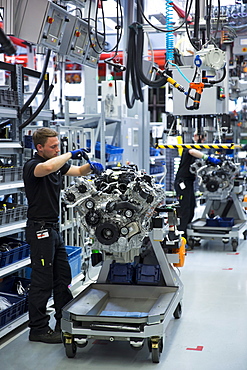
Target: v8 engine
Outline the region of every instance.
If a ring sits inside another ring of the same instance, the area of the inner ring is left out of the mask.
[[[68,207],[75,207],[79,214],[80,218],[80,222],[82,226],[94,240],[94,248],[112,253],[117,252],[127,252],[132,249],[141,247],[142,242],[147,233],[150,229],[150,222],[156,207],[160,205],[165,198],[165,191],[160,185],[156,184],[153,178],[142,171],[138,171],[133,167],[129,166],[115,169],[107,170],[100,176],[91,180],[83,177],[77,178],[75,183],[65,190],[64,196],[64,200]]]
[[[222,200],[227,198],[230,194],[233,188],[234,184],[234,180],[236,176],[239,172],[239,164],[235,163],[230,159],[221,160],[223,161],[218,165],[213,165],[203,160],[200,159],[195,161],[195,163],[191,165],[190,170],[193,173],[198,176],[200,189],[207,198],[212,199],[218,199]]]

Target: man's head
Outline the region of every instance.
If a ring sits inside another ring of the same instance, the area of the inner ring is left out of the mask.
[[[33,141],[34,145],[37,150],[39,155],[45,159],[49,159],[57,156],[60,151],[59,146],[58,133],[54,130],[46,127],[42,127],[42,128],[36,130],[33,134]]]
[[[195,131],[194,136],[193,138],[194,142],[199,143],[203,143],[205,141],[206,137],[206,133],[204,132],[199,134],[197,131]]]

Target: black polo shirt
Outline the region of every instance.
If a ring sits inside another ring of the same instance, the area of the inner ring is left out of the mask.
[[[26,162],[23,169],[23,176],[26,194],[28,202],[28,208],[27,217],[31,220],[51,222],[58,222],[59,212],[59,202],[60,194],[62,183],[62,175],[66,174],[70,167],[69,163],[66,163],[57,171],[46,176],[42,177],[34,177],[34,170],[37,164],[45,162],[47,160],[35,153],[34,157]]]
[[[194,163],[196,159],[196,158],[191,155],[190,156],[189,149],[185,148],[183,151],[180,163],[177,174],[176,175],[176,180],[181,179],[194,181],[195,179],[195,174],[191,173],[190,170],[190,165]]]

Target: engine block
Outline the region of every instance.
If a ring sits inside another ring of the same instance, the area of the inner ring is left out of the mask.
[[[132,166],[106,170],[101,176],[91,179],[84,177],[77,178],[74,184],[65,190],[64,195],[64,200],[68,207],[75,207],[80,217],[80,224],[89,234],[94,240],[94,248],[112,253],[119,252],[117,253],[127,252],[135,248],[140,248],[143,240],[149,231],[151,218],[155,212],[155,208],[161,204],[165,199],[165,191],[161,185],[156,184],[152,176],[148,175],[143,171],[138,171]]]
[[[234,180],[236,176],[239,172],[239,164],[234,162],[229,159],[222,160],[222,163],[218,165],[213,165],[204,160],[198,159],[190,167],[191,172],[198,176],[199,180],[200,192],[201,190],[206,198],[211,199],[217,199],[222,200],[227,198],[230,194],[234,186]]]

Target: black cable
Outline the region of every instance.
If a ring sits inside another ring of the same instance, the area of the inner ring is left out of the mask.
[[[47,91],[42,102],[41,103],[32,116],[28,118],[25,122],[22,123],[19,127],[20,130],[24,128],[35,119],[40,112],[42,110],[46,103],[49,98],[50,95],[54,87],[54,86],[52,83],[47,90]]]
[[[145,83],[147,85],[151,87],[157,87],[155,88],[161,87],[165,85],[167,81],[167,77],[163,76],[163,75],[156,80],[155,81],[151,81],[151,80],[147,78],[143,72],[142,66],[143,58],[144,33],[142,27],[138,27],[137,38],[136,46],[137,54],[137,65],[136,63],[137,70],[137,74],[141,81]]]
[[[224,66],[223,70],[223,74],[221,78],[218,80],[212,80],[208,81],[208,83],[213,84],[219,83],[223,81],[225,79],[226,75],[226,67]]]
[[[132,108],[136,99],[142,102],[144,101],[142,90],[141,82],[151,87],[157,88],[165,85],[167,81],[167,77],[162,75],[159,70],[160,77],[157,80],[153,81],[147,78],[144,73],[142,68],[143,58],[143,54],[144,34],[142,25],[136,22],[128,26],[130,27],[128,44],[125,83],[126,103],[128,108]],[[133,92],[132,97],[130,97],[130,81],[131,83]]]
[[[186,97],[185,102],[185,108],[189,110],[191,108],[189,107],[188,106],[188,102],[189,98],[191,98],[190,94],[191,92],[191,88],[189,87]],[[198,67],[196,67],[194,74],[194,75],[191,82],[194,82],[196,78],[198,70]]]
[[[187,21],[185,24],[186,28],[186,32],[189,40],[191,44],[196,50],[197,51],[199,51],[199,49],[194,43],[190,36]],[[190,12],[193,0],[190,0],[190,5],[187,4],[189,4],[189,0],[186,1],[185,16],[185,18],[186,20]]]
[[[214,36],[215,41],[216,39],[219,28],[220,18],[220,0],[218,0],[218,4],[217,15],[217,19],[216,28]]]
[[[51,51],[52,50],[48,49],[43,67],[39,80],[33,92],[26,102],[25,103],[21,109],[21,114],[23,114],[32,101],[33,101],[37,94],[44,80],[44,79],[49,61],[50,57]]]
[[[181,25],[173,29],[169,30],[167,30],[161,29],[151,23],[146,17],[143,11],[143,6],[142,8],[141,1],[139,0],[137,0],[140,10],[141,13],[143,17],[150,26],[155,29],[161,32],[167,33],[168,32],[174,32],[180,29],[187,21],[187,17],[185,17],[185,19]]]
[[[130,27],[128,44],[127,53],[126,72],[125,79],[125,95],[127,107],[130,109],[134,107],[135,100],[139,100],[143,101],[144,100],[140,84],[140,80],[136,78],[135,59],[136,61],[135,35],[135,31],[134,27]],[[131,78],[132,88],[133,90],[132,97],[130,97],[130,76]]]
[[[121,4],[121,0],[116,0],[117,4],[117,24],[116,28],[117,32],[117,38],[115,46],[110,50],[108,50],[104,48],[105,42],[105,37],[106,33],[105,29],[104,12],[102,13],[103,25],[103,30],[104,30],[103,34],[99,32],[97,27],[98,11],[96,11],[96,13],[95,18],[91,18],[91,16],[92,0],[90,0],[89,4],[88,17],[87,19],[88,23],[88,33],[90,41],[91,46],[95,53],[100,54],[103,52],[105,52],[109,53],[116,50],[116,55],[118,52],[118,48],[122,37],[123,21],[123,16]],[[90,20],[93,19],[95,23],[95,39],[97,42],[98,51],[95,47],[91,35],[91,31]],[[103,35],[103,40],[101,43],[96,35],[101,34]],[[119,9],[120,11],[120,23],[119,20]],[[102,10],[103,8],[103,2],[101,2]],[[100,0],[97,0],[97,6],[99,2],[99,1]]]

